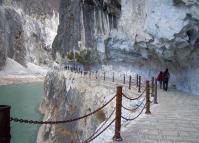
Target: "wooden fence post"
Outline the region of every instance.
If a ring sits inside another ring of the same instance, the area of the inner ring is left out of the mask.
[[[152,77],[151,86],[151,96],[154,97],[154,77]]]
[[[124,73],[123,80],[123,84],[125,84],[125,75]]]
[[[139,77],[137,73],[136,78],[136,84],[138,88],[139,84],[138,81],[139,83],[139,78],[138,80]]]
[[[117,88],[116,103],[116,110],[115,125],[115,134],[113,138],[114,141],[122,141],[121,134],[120,136],[121,128],[121,113],[122,109],[121,111],[122,103],[122,93],[123,95],[122,90],[122,86],[118,86]]]
[[[132,78],[130,74],[129,79],[129,89],[131,89],[131,82]]]
[[[154,100],[154,104],[158,104],[157,99],[157,80],[155,80],[155,87]]]
[[[141,76],[139,76],[139,81],[138,88],[138,92],[141,92]]]
[[[113,77],[112,82],[114,82],[114,71],[113,73]]]
[[[10,111],[11,107],[6,105],[0,105],[0,143],[10,143],[11,136],[10,133]]]
[[[150,109],[150,87],[148,79],[146,82],[146,112],[145,113],[147,114],[151,114]]]

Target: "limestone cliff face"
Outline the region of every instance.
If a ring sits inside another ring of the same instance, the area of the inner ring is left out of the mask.
[[[29,15],[35,15],[40,16],[53,15],[53,11],[58,11],[59,9],[59,4],[60,0],[44,0],[46,1],[42,0],[1,0],[3,5],[8,5],[6,6],[13,5],[14,5],[24,10],[25,13]]]
[[[3,37],[3,33],[1,31],[0,34],[0,71],[1,69],[5,64],[6,60],[6,50],[3,43],[4,39]]]
[[[1,59],[0,68],[2,69],[6,61],[6,56],[13,59],[25,67],[27,62],[34,63],[38,65],[43,64],[49,64],[51,59],[50,55],[52,43],[56,34],[59,21],[59,16],[58,12],[59,6],[59,1],[54,1],[50,0],[46,1],[40,0],[1,0],[0,5],[0,31],[1,35],[0,39],[0,52],[2,60]]]
[[[160,71],[168,67],[172,75],[171,82],[174,85],[179,89],[190,91],[198,94],[199,88],[196,84],[196,79],[198,79],[199,55],[198,47],[199,39],[199,11],[198,0],[124,0],[120,1],[106,0],[86,0],[82,1],[78,0],[68,1],[62,0],[60,10],[60,24],[58,29],[58,33],[53,44],[53,57],[56,58],[56,53],[59,52],[62,57],[72,57],[70,51],[76,51],[77,53],[76,59],[86,64],[98,62],[116,65],[116,70],[119,62],[123,69],[131,70],[131,71],[135,70],[145,73],[146,76],[149,77]],[[193,76],[197,78],[189,78]]]
[[[192,92],[198,95],[199,88],[196,83],[199,78],[198,76],[199,58],[199,8],[197,0],[185,1],[187,0],[135,0],[131,1],[127,0],[122,0],[122,11],[119,26],[120,32],[112,32],[107,40],[107,44],[106,46],[109,52],[110,63],[121,62],[138,69],[146,71],[147,75],[151,76],[155,73],[168,67],[172,75],[171,84],[174,84],[179,89]]]
[[[64,72],[52,71],[47,74],[44,83],[44,92],[45,90],[44,98],[41,105],[40,110],[44,115],[44,120],[53,121],[61,121],[76,118],[87,114],[96,109],[104,104],[114,96],[110,92],[110,88],[105,87],[101,84],[93,82],[92,83],[88,82],[87,78],[81,77],[82,76],[77,74],[66,71]],[[106,117],[110,115],[113,110],[114,102],[113,102],[99,112],[95,114],[84,119],[69,123],[54,125],[42,125],[40,128],[37,139],[37,143],[60,143],[73,142],[78,143],[85,140],[87,138],[94,132],[99,124],[104,121]]]
[[[19,63],[25,66],[26,66],[25,58],[26,54],[26,50],[23,44],[24,38],[24,32],[22,26],[23,21],[22,20],[20,16],[14,10],[10,8],[4,8],[0,7],[0,18],[1,16],[0,25],[0,30],[1,36],[0,40],[1,46],[1,50],[0,55],[2,59],[1,65],[0,66],[2,66],[5,64],[6,58],[7,56],[15,60]]]
[[[53,54],[55,59],[56,52],[58,52],[65,58],[66,54],[74,49],[79,51],[79,50],[83,51],[84,50],[97,50],[97,42],[99,35],[108,35],[111,30],[112,29],[117,28],[117,24],[118,18],[120,14],[120,9],[121,5],[119,0],[72,0],[74,1],[66,0],[61,0],[60,9],[59,14],[60,12],[60,24],[58,29],[58,33],[53,44]]]

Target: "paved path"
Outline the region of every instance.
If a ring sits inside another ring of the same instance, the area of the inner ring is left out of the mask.
[[[152,105],[152,115],[147,115],[143,118],[136,121],[136,124],[132,124],[129,129],[121,133],[124,140],[119,143],[199,143],[199,96],[192,96],[188,94],[170,90],[169,92],[159,91],[160,96],[158,100],[159,104],[157,105]]]

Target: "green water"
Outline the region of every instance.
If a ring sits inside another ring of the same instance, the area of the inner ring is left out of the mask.
[[[41,120],[42,116],[38,111],[39,104],[41,103],[43,95],[43,83],[39,82],[35,83],[18,85],[12,85],[0,86],[0,105],[10,105],[11,107],[11,116],[14,117],[18,117],[28,119],[37,120]],[[11,122],[11,134],[12,138],[11,139],[11,143],[36,143],[37,131],[38,133],[39,126],[37,125],[31,125],[15,123]]]

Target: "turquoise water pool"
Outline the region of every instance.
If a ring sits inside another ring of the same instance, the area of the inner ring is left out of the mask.
[[[11,116],[14,117],[36,120],[42,120],[42,115],[38,112],[38,108],[42,100],[43,94],[44,94],[43,87],[43,83],[41,82],[37,82],[35,83],[16,85],[10,85],[0,86],[0,105],[10,105],[11,107]],[[11,134],[12,138],[11,139],[11,143],[36,143],[37,131],[38,133],[39,126],[37,125],[33,125],[14,123],[12,121],[11,126]]]

